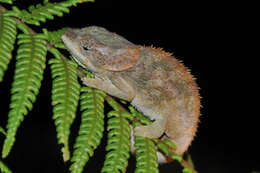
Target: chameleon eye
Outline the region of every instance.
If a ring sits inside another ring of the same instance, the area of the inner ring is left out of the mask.
[[[89,45],[88,41],[84,41],[86,40],[82,41],[81,40],[80,44],[83,50],[87,51],[91,49],[90,45]]]
[[[86,46],[82,46],[83,48],[83,50],[88,51],[90,49]]]
[[[82,48],[86,51],[93,49],[95,46],[95,40],[91,39],[85,39],[87,40],[82,40],[80,43]]]

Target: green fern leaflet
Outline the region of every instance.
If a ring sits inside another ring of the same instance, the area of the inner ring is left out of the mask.
[[[100,143],[101,139],[103,135],[104,125],[104,99],[106,95],[105,93],[99,90],[86,87],[83,87],[80,101],[82,114],[82,119],[78,136],[75,143],[74,148],[73,156],[71,160],[73,163],[70,168],[71,173],[79,173],[83,172],[83,168],[91,156],[93,155],[94,151]]]
[[[6,133],[4,129],[0,126],[0,133],[1,133],[5,135],[6,135]]]
[[[29,6],[28,11],[26,10],[20,10],[18,7],[14,6],[13,6],[12,10],[11,10],[6,13],[7,15],[16,17],[20,19],[25,23],[35,25],[40,26],[40,22],[45,22],[48,20],[53,20],[55,15],[56,16],[62,17],[64,13],[69,13],[69,8],[74,5],[77,5],[78,3],[82,3],[82,0],[66,0],[68,1],[64,1],[57,3],[53,3],[46,1],[42,4],[33,5]],[[90,0],[85,0],[85,2],[93,2]]]
[[[0,160],[0,172],[3,173],[12,173],[10,169]]]
[[[135,145],[134,143],[136,150],[136,168],[135,173],[158,173],[158,160],[156,152],[156,147],[152,140],[150,139],[139,136],[136,136],[135,139]]]
[[[7,68],[12,56],[12,54],[11,54],[14,47],[14,45],[13,47],[16,37],[16,32],[17,34],[16,27],[16,22],[14,18],[10,17],[4,16],[4,14],[0,13],[0,82],[2,81],[4,74]]]
[[[0,2],[11,4],[13,3],[12,0],[0,0]]]
[[[65,49],[65,47],[61,39],[62,34],[66,31],[66,28],[61,28],[63,29],[60,29],[56,31],[51,31],[51,32],[46,29],[43,29],[43,32],[47,37],[48,42],[56,48],[60,48]]]
[[[53,81],[52,94],[53,116],[54,121],[55,119],[55,124],[57,133],[58,143],[64,145],[62,149],[64,161],[68,161],[70,157],[69,146],[69,141],[70,127],[73,122],[75,118],[77,108],[80,92],[80,86],[77,79],[77,64],[72,61],[65,59],[65,60],[61,58],[59,52],[55,49],[53,47],[50,51],[54,54],[55,58],[49,60],[49,64],[51,64],[51,70]]]
[[[130,139],[131,135],[131,130],[130,125],[128,121],[128,119],[132,120],[133,119],[132,115],[126,112],[122,112],[118,110],[114,111],[112,111],[108,113],[108,126],[107,128],[109,132],[108,135],[108,143],[105,149],[109,152],[106,154],[106,158],[102,170],[103,173],[116,173],[125,172],[128,164],[128,160],[130,156],[130,149],[131,143]]]
[[[3,159],[7,156],[11,149],[14,143],[15,139],[15,135],[17,130],[24,118],[32,108],[35,101],[41,85],[41,81],[43,78],[43,74],[45,66],[47,47],[47,43],[45,35],[41,34],[19,34],[18,37],[18,43],[19,47],[17,52],[16,61],[16,67],[14,76],[14,80],[12,84],[11,95],[12,93],[11,99],[10,110],[8,114],[7,133],[3,148],[2,155]]]

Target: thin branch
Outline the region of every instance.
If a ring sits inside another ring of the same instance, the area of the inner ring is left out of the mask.
[[[191,166],[193,165],[190,165],[187,161],[183,159],[181,163],[180,164],[184,167],[191,169],[193,172],[194,173],[199,173]]]

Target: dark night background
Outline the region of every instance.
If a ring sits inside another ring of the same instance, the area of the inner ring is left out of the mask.
[[[217,15],[212,15],[213,5],[208,4],[207,8],[201,6],[202,4],[168,4],[164,1],[151,4],[151,2],[141,4],[137,1],[121,1],[117,2],[106,0],[97,0],[96,3],[87,3],[71,8],[71,13],[61,18],[56,17],[54,21],[47,22],[42,26],[55,30],[67,26],[77,28],[93,25],[101,26],[119,34],[135,44],[146,45],[152,45],[163,48],[167,51],[172,53],[186,65],[197,79],[200,90],[202,107],[199,128],[196,136],[189,150],[192,156],[196,169],[201,173],[244,173],[254,171],[260,171],[259,153],[256,131],[259,129],[257,125],[251,122],[251,126],[246,126],[247,117],[254,121],[248,114],[243,114],[241,105],[231,106],[239,97],[231,97],[232,88],[226,84],[227,77],[224,73],[222,67],[218,65],[220,60],[225,61],[226,40],[221,39],[224,35],[228,35],[230,31],[227,26],[229,20],[222,25]],[[51,83],[50,70],[47,66],[39,95],[32,111],[25,118],[17,133],[15,144],[9,156],[3,161],[16,173],[26,172],[49,173],[62,173],[68,171],[69,165],[63,163],[60,148],[57,143],[55,126],[52,119],[51,96]],[[0,115],[0,125],[5,128],[9,108],[11,83],[13,79],[13,72],[15,63],[13,59],[6,74],[4,80],[0,85],[1,104]],[[100,172],[105,154],[105,139],[96,151],[94,156],[85,167],[84,172]],[[75,139],[80,122],[80,116],[78,116],[71,128],[71,150]],[[176,164],[160,166],[160,172],[180,172],[180,166]],[[129,173],[134,171],[134,159],[130,159]],[[0,134],[0,146],[2,147],[4,137]],[[22,5],[30,4],[29,0]],[[211,84],[211,91],[208,90]],[[209,101],[209,91],[211,96]]]

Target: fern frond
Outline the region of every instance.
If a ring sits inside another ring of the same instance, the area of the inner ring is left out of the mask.
[[[193,170],[186,167],[184,168],[183,168],[182,172],[185,173],[195,173]]]
[[[45,22],[48,20],[53,20],[55,15],[56,16],[62,17],[64,13],[69,13],[69,8],[74,5],[77,5],[78,3],[82,3],[82,0],[68,0],[66,1],[65,1],[57,3],[56,2],[52,3],[47,1],[44,1],[44,4],[31,5],[28,10],[21,10],[17,8],[19,7],[13,6],[12,8],[12,12],[11,10],[6,13],[10,16],[14,16],[20,19],[25,23],[40,26],[40,22]],[[83,0],[86,2],[93,2],[90,0]]]
[[[45,66],[47,47],[47,42],[43,34],[33,34],[35,35],[27,34],[19,34],[18,37],[18,43],[19,47],[17,51],[16,61],[16,67],[14,76],[14,80],[12,84],[11,95],[12,93],[11,99],[10,110],[8,114],[7,133],[3,148],[2,155],[5,158],[10,151],[14,143],[15,139],[15,135],[17,130],[24,118],[32,108],[35,101],[41,85],[41,81],[43,78],[43,74]]]
[[[75,117],[79,98],[80,92],[80,86],[77,79],[77,64],[70,60],[61,58],[59,53],[56,49],[52,48],[49,50],[54,54],[55,58],[49,60],[49,64],[51,64],[51,71],[53,80],[52,93],[53,117],[55,124],[57,133],[58,143],[64,145],[62,148],[64,162],[65,161],[69,160],[70,156],[69,147],[69,141],[70,127]]]
[[[65,49],[65,47],[61,39],[62,34],[66,31],[66,28],[61,28],[63,29],[60,29],[56,31],[48,31],[47,29],[43,29],[43,32],[47,37],[48,42],[56,48],[60,48]]]
[[[0,126],[0,133],[1,133],[5,135],[6,135],[6,133],[4,129]]]
[[[82,119],[78,136],[75,143],[74,148],[73,156],[71,160],[73,163],[70,168],[71,173],[81,173],[83,170],[83,168],[91,156],[93,155],[94,151],[100,143],[101,139],[103,135],[104,125],[104,99],[106,95],[105,93],[99,90],[87,87],[83,87],[80,101],[82,114]]]
[[[157,152],[156,147],[152,139],[150,139],[143,137],[139,136],[135,136],[134,147],[135,145],[136,161],[136,168],[135,173],[147,173],[145,172],[157,173],[159,172],[158,167],[158,163]],[[151,124],[152,123],[150,119],[146,117],[136,110],[133,106],[130,106],[128,107],[131,113],[138,121],[133,123],[134,127],[135,127],[142,124],[147,125]]]
[[[12,4],[14,2],[11,0],[0,0],[1,3],[5,3]]]
[[[0,172],[3,173],[12,173],[10,169],[0,160]]]
[[[157,148],[166,156],[171,159],[174,160],[178,161],[183,167],[182,173],[197,173],[194,167],[193,163],[189,163],[189,160],[188,162],[184,160],[182,156],[174,153],[170,151],[177,149],[176,148],[176,146],[170,139],[166,138],[162,141],[157,139],[153,139],[153,140],[156,144]],[[190,157],[189,159],[191,159]]]
[[[159,172],[158,167],[158,160],[156,152],[156,147],[152,141],[151,139],[145,138],[140,136],[136,136],[135,139],[135,145],[134,143],[136,150],[135,149],[136,155],[136,168],[135,173],[157,173]]]
[[[80,3],[89,2],[93,2],[96,0],[69,0],[67,1],[75,6]]]
[[[66,4],[67,3],[60,3],[48,3],[41,5],[42,4],[38,4],[35,6],[31,6],[29,7],[29,11],[31,14],[31,16],[32,20],[40,22],[46,22],[46,20],[53,20],[55,15],[56,16],[62,17],[64,13],[69,13],[69,10]]]
[[[130,152],[131,140],[130,142],[131,130],[130,125],[128,121],[128,119],[132,120],[133,119],[132,115],[127,112],[122,112],[118,110],[116,111],[112,111],[108,113],[108,126],[107,128],[109,132],[108,135],[108,143],[105,150],[109,152],[106,155],[106,157],[103,168],[102,168],[101,172],[112,173],[116,173],[125,172],[128,164],[128,160],[130,156]]]
[[[156,145],[161,152],[165,155],[171,158],[171,159],[176,160],[181,163],[183,159],[182,156],[176,154],[171,152],[171,151],[176,149],[175,143],[174,145],[170,140],[166,138],[166,139],[163,140],[165,141],[161,141],[157,139],[152,139],[155,141]]]
[[[16,29],[16,22],[14,18],[6,16],[5,17],[3,13],[0,13],[0,83],[3,79],[4,73],[6,70],[11,59],[12,55],[11,53],[14,47],[14,45],[16,37],[17,30]]]
[[[136,110],[133,106],[130,106],[128,107],[131,113],[139,122],[134,122],[133,124],[135,128],[138,124],[139,125],[144,124],[144,125],[148,125],[152,123],[152,122],[149,118],[145,116],[141,113]]]
[[[187,157],[186,160],[187,158],[187,162],[194,170],[195,167],[190,153],[187,153]]]

